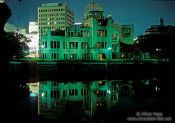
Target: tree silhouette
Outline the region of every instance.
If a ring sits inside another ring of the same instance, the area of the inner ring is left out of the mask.
[[[27,39],[24,35],[16,33],[8,33],[4,31],[4,27],[8,19],[10,18],[11,14],[11,10],[6,3],[0,3],[0,34],[0,44],[1,42],[0,49],[0,61],[5,64],[9,62],[14,56],[18,58],[19,58],[23,57],[29,53],[29,47],[27,46],[27,42],[31,41]],[[22,0],[17,0],[20,1]]]
[[[17,32],[8,32],[10,33],[6,33],[6,37],[8,44],[8,46],[11,52],[10,55],[11,53],[10,57],[12,58],[16,57],[14,58],[22,58],[29,54],[29,46],[26,44],[28,43],[32,40],[29,39],[25,36],[24,35]]]
[[[9,7],[8,7],[6,3],[0,3],[0,13],[1,11],[0,18],[0,44],[1,42],[0,48],[0,52],[1,50],[0,55],[0,61],[4,63],[8,62],[11,57],[11,53],[12,53],[11,49],[8,48],[9,44],[10,45],[6,37],[6,31],[5,33],[4,28],[5,24],[11,15],[11,11]]]

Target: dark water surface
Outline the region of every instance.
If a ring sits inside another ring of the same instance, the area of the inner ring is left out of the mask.
[[[76,77],[68,75],[63,76],[54,74],[55,75],[27,75],[23,74],[17,75],[15,73],[11,74],[7,77],[4,76],[5,80],[1,87],[7,89],[2,94],[2,102],[5,102],[0,106],[2,106],[3,118],[7,121],[12,121],[16,122],[20,121],[25,122],[50,122],[48,123],[57,122],[77,122],[92,123],[101,122],[99,123],[108,122],[120,122],[143,121],[164,121],[168,122],[174,120],[175,112],[174,106],[175,102],[174,85],[173,87],[174,80],[173,73],[169,71],[165,71],[160,74],[155,74],[147,76],[144,76],[144,72],[140,71],[135,75],[128,75],[128,74],[120,76],[114,73],[112,76],[106,75],[96,77],[92,76],[85,75],[85,78],[76,76]]]

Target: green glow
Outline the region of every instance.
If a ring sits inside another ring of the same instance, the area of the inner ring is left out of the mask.
[[[61,117],[61,113],[63,115],[67,105],[75,106],[79,104],[79,108],[86,109],[85,111],[86,113],[87,111],[90,116],[90,117],[94,115],[97,110],[99,106],[105,106],[105,111],[106,110],[110,110],[110,106],[116,104],[118,101],[118,92],[119,90],[116,82],[112,82],[104,80],[99,80],[101,81],[90,81],[88,85],[83,82],[62,82],[48,81],[40,82],[40,86],[39,93],[40,97],[39,98],[39,109],[40,115],[47,117],[52,117],[57,118]],[[55,112],[55,114],[51,114],[48,112]],[[106,101],[105,105],[104,104]]]
[[[84,15],[84,20],[82,24],[78,25],[74,25],[66,27],[65,32],[65,36],[58,36],[52,35],[51,30],[52,29],[46,28],[40,28],[43,33],[41,36],[39,54],[40,52],[40,58],[54,60],[64,60],[69,59],[74,60],[78,59],[79,60],[85,59],[96,60],[103,60],[116,59],[121,57],[120,54],[120,42],[124,42],[128,44],[132,44],[133,42],[133,25],[121,25],[117,23],[113,23],[112,16],[108,16],[107,18],[104,17],[104,13],[103,8],[101,8],[99,4],[93,3],[93,6],[91,2],[86,11]],[[97,7],[96,9],[101,11],[93,11],[95,10],[90,11],[94,5]]]

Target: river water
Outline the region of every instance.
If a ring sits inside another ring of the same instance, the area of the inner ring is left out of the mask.
[[[174,109],[175,100],[174,89],[172,77],[168,76],[149,76],[141,78],[137,77],[130,78],[126,76],[122,77],[108,78],[109,77],[93,78],[89,77],[89,79],[77,79],[73,78],[69,79],[65,79],[60,76],[63,79],[58,79],[60,75],[54,76],[49,76],[45,75],[39,76],[25,76],[21,77],[21,75],[15,76],[11,75],[8,80],[10,86],[8,86],[8,94],[6,93],[4,100],[7,99],[8,101],[6,109],[4,113],[10,120],[19,121],[44,122],[80,122],[91,123],[102,122],[115,122],[142,121],[173,121],[175,114],[175,107]]]

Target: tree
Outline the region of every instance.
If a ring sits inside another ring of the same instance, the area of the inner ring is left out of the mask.
[[[10,52],[11,52],[11,57],[20,58],[22,58],[29,54],[29,46],[26,44],[32,40],[29,39],[25,36],[24,35],[17,32],[9,32],[11,33],[6,33],[6,36]]]

